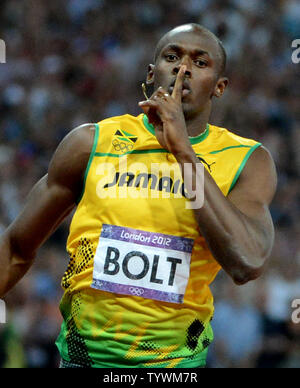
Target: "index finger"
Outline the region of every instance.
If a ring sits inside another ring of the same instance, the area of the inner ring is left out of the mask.
[[[181,101],[182,89],[183,79],[184,81],[185,75],[186,67],[184,64],[182,67],[181,65],[179,72],[178,72],[174,87],[172,94],[172,97],[177,101]]]

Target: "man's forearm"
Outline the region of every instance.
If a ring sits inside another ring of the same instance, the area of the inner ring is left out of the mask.
[[[34,259],[34,254],[30,257],[22,257],[18,253],[13,244],[12,240],[7,232],[0,237],[0,298],[4,296],[24,275],[30,267]]]
[[[263,264],[269,253],[271,237],[266,235],[262,227],[256,222],[244,214],[225,197],[213,179],[204,167],[204,202],[202,207],[198,209],[193,209],[201,232],[215,258],[223,268],[234,280],[238,284],[242,284],[259,276]],[[185,163],[189,163],[192,168],[192,173],[187,177],[183,176],[184,182],[192,177],[193,185],[195,184],[196,174],[196,164],[201,163],[193,152],[188,152],[176,157],[178,162],[181,166],[182,170]]]

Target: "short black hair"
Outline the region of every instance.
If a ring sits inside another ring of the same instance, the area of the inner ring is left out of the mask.
[[[224,75],[226,68],[227,56],[226,51],[221,40],[214,34],[209,30],[203,26],[199,24],[193,23],[188,23],[190,24],[186,24],[186,26],[190,26],[191,27],[193,32],[198,32],[204,34],[205,34],[211,37],[217,42],[219,49],[220,58],[221,58],[219,70],[218,75],[220,76]],[[162,37],[157,44],[155,49],[154,56],[154,62],[156,62],[159,55],[161,51],[165,44],[166,39],[167,39],[169,34],[174,30],[185,25],[182,25],[175,28],[171,30],[164,35]]]

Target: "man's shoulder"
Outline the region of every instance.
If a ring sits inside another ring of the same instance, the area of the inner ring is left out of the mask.
[[[211,125],[214,134],[216,139],[217,139],[221,142],[225,143],[225,142],[235,146],[253,146],[259,144],[260,144],[260,142],[254,139],[238,135],[233,130],[218,126],[214,125]]]
[[[72,153],[76,151],[76,153],[84,153],[89,152],[93,144],[94,140],[96,127],[94,123],[87,123],[79,126],[70,131],[66,136],[61,143],[59,147],[65,150],[66,153]]]
[[[273,158],[270,152],[260,141],[250,138],[245,137],[238,135],[230,130],[220,127],[215,127],[219,138],[224,137],[224,141],[226,139],[228,144],[228,148],[245,148],[247,152],[246,159],[247,161],[249,156],[250,163],[247,163],[249,168],[250,164],[255,172],[257,167],[268,166],[273,169],[274,167],[274,163]]]
[[[60,143],[57,148],[50,162],[48,170],[48,182],[70,189],[74,193],[74,197],[77,198],[81,190],[83,178],[94,142],[95,132],[95,124],[91,123],[87,123],[79,126],[70,131]]]

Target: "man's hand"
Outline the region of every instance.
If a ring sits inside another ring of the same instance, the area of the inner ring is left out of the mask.
[[[175,155],[179,154],[184,151],[191,148],[189,140],[184,116],[182,108],[182,87],[185,76],[186,66],[181,66],[177,76],[173,91],[171,96],[164,88],[159,87],[148,100],[140,102],[139,105],[147,116],[150,123],[154,125],[155,129],[155,134],[160,145]]]

